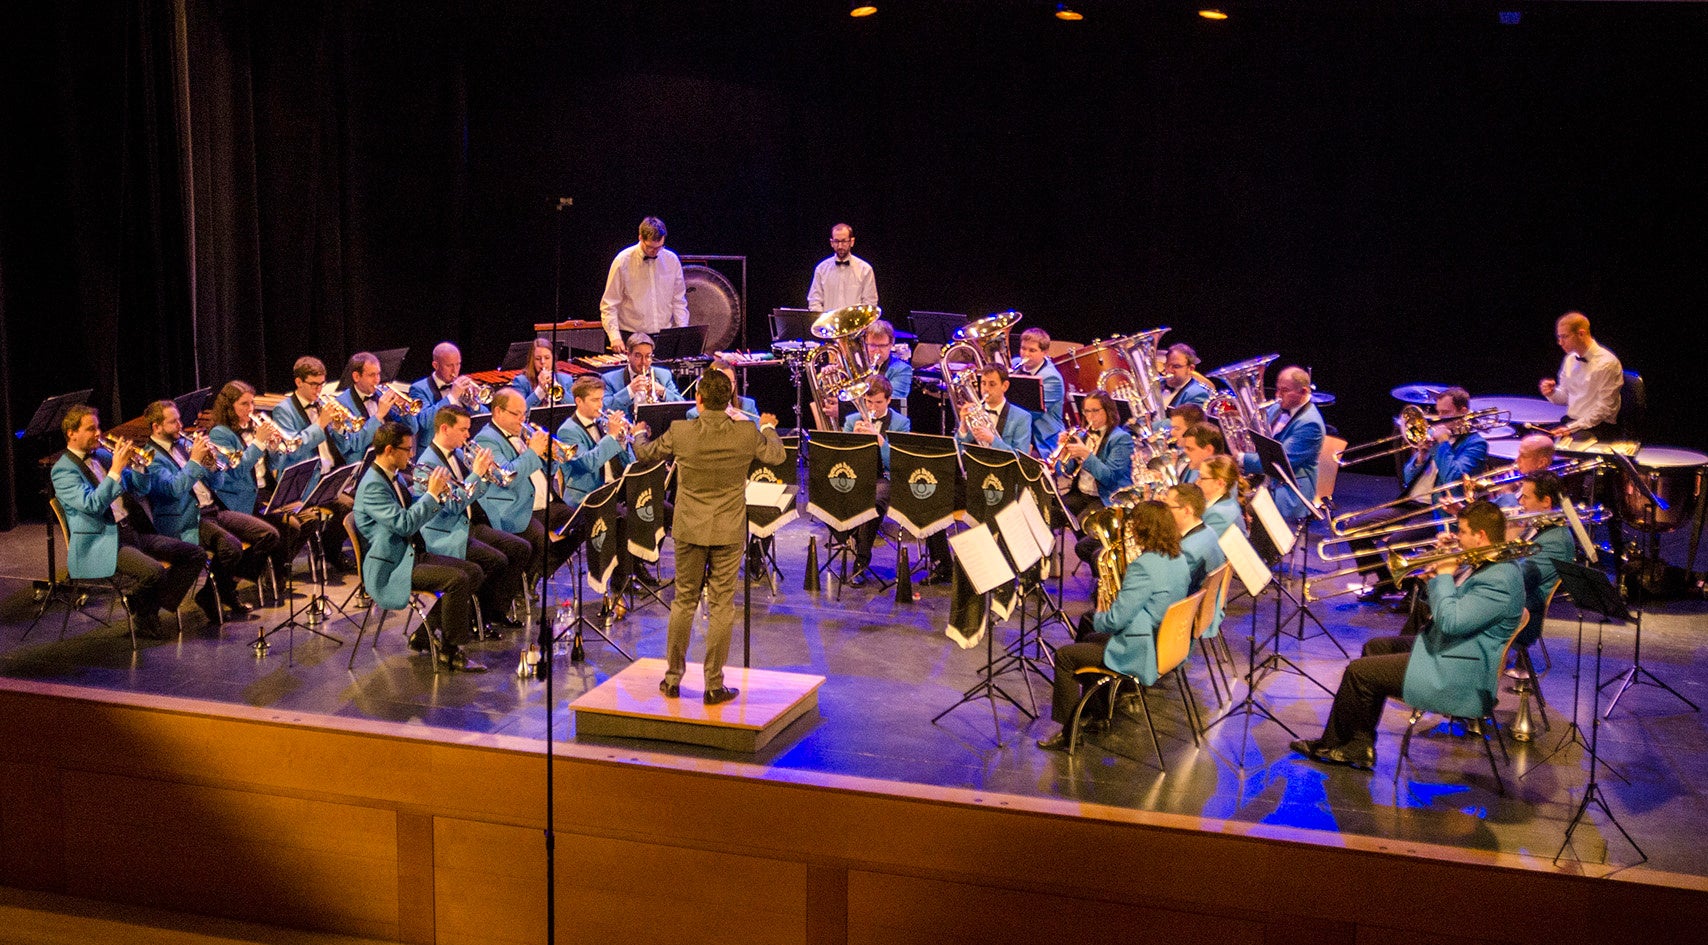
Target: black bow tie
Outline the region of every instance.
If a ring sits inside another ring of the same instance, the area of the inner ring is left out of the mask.
[[[1587,363],[1587,359],[1585,356],[1581,355],[1574,354],[1573,356],[1577,361]]]
[[[643,261],[655,261],[658,257],[655,255],[643,255]]]
[[[835,262],[835,265],[840,266],[847,266],[851,265],[851,261],[847,260],[839,260]]]

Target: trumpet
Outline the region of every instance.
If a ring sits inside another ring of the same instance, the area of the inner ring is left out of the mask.
[[[361,431],[367,422],[367,418],[353,413],[333,396],[322,395],[317,402],[319,410],[332,413],[331,428],[341,433],[353,433]]]
[[[553,460],[560,463],[565,463],[574,458],[578,450],[577,446],[566,444],[554,436],[549,436],[550,450]],[[530,439],[543,428],[525,421],[521,426],[522,435],[526,439]]]
[[[426,493],[428,487],[428,483],[436,467],[430,467],[425,464],[417,463],[411,468],[411,480],[414,491],[418,494]],[[447,499],[452,502],[465,502],[469,496],[469,489],[465,484],[450,476],[447,468],[447,481],[449,488]]]
[[[1428,444],[1433,426],[1444,425],[1456,436],[1471,432],[1482,432],[1511,423],[1510,411],[1488,408],[1454,417],[1445,418],[1427,414],[1417,405],[1407,405],[1396,420],[1398,432],[1390,436],[1341,450],[1334,459],[1341,468],[1366,461],[1422,448]]]
[[[119,445],[125,443],[132,447],[132,459],[143,468],[153,464],[156,454],[153,448],[136,441],[126,439],[110,434],[103,434],[98,441],[98,445],[106,449],[110,452],[116,452]]]
[[[1075,442],[1089,442],[1089,438],[1092,434],[1082,427],[1074,427],[1062,431],[1056,447],[1045,460],[1045,468],[1052,468],[1066,458],[1066,449]]]

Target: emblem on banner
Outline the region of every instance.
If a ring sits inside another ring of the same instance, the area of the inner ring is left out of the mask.
[[[996,506],[1001,503],[1005,495],[1005,491],[1002,481],[993,473],[989,473],[981,485],[987,506]]]
[[[838,462],[831,469],[829,473],[829,481],[832,487],[841,493],[849,493],[857,482],[857,477],[853,469],[846,463]]]
[[[602,551],[605,541],[608,536],[608,528],[605,520],[601,518],[596,520],[592,528],[589,539],[596,551]]]
[[[749,478],[749,481],[758,482],[779,483],[780,481],[772,470],[768,467],[761,466],[761,467],[753,471]]]
[[[635,514],[644,522],[651,523],[655,520],[656,511],[652,504],[652,491],[648,488],[642,490],[636,500]]]
[[[909,486],[911,494],[917,499],[922,500],[927,499],[935,493],[938,483],[937,478],[927,469],[920,467],[909,477]]]

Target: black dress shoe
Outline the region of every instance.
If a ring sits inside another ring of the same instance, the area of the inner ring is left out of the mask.
[[[411,650],[415,652],[424,652],[430,649],[430,640],[428,632],[423,628],[418,628],[411,633],[408,639],[408,645]]]
[[[1304,739],[1299,739],[1291,742],[1289,748],[1294,752],[1305,756],[1313,760],[1317,760],[1317,748],[1318,744],[1316,740]]]
[[[454,648],[446,648],[441,654],[441,661],[451,672],[483,673],[487,671],[486,667],[479,663],[469,660],[466,654]]]
[[[856,570],[847,581],[849,586],[854,587],[863,587],[868,583],[869,579],[864,570]]]
[[[1069,742],[1065,728],[1047,738],[1038,740],[1036,744],[1038,748],[1051,751],[1068,751]]]
[[[948,569],[933,569],[920,583],[923,585],[947,585],[952,583],[952,572]]]
[[[659,690],[665,697],[673,699],[680,697],[680,685],[661,680],[659,684]]]
[[[1111,724],[1109,720],[1103,719],[1094,719],[1082,722],[1081,727],[1082,731],[1089,734],[1107,734],[1111,729]]]
[[[647,587],[655,588],[659,586],[659,582],[657,578],[644,567],[637,566],[634,571],[633,576],[636,582],[641,585]]]
[[[520,621],[515,619],[510,614],[503,614],[495,619],[488,621],[488,627],[494,627],[511,630],[520,629],[523,625]]]
[[[1323,760],[1338,764],[1344,764],[1356,770],[1372,770],[1375,763],[1374,749],[1369,747],[1341,746],[1319,752],[1319,757]]]
[[[735,688],[720,687],[706,690],[703,696],[703,700],[706,705],[715,705],[730,701],[736,698],[740,690]]]

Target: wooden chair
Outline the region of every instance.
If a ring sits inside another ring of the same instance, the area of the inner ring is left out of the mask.
[[[1497,784],[1498,793],[1505,796],[1504,781],[1489,744],[1491,734],[1500,745],[1503,758],[1510,759],[1494,713],[1499,699],[1501,676],[1513,643],[1528,621],[1529,610],[1522,611],[1518,626],[1509,637],[1481,690],[1484,700],[1484,710],[1478,721],[1484,727],[1480,737]],[[1401,772],[1409,756],[1410,739],[1418,723],[1426,713],[1446,714],[1429,706],[1419,705],[1412,708],[1407,728],[1402,737],[1400,755],[1395,767],[1395,787],[1397,792]]]
[[[432,632],[427,620],[427,609],[424,604],[420,592],[411,591],[403,629],[404,637],[408,640],[411,614],[420,618],[424,627],[428,627],[427,634],[435,673],[439,667],[440,643],[437,635]],[[358,636],[352,648],[347,668],[352,670],[369,617],[375,609],[379,608],[379,618],[371,646],[376,651],[386,618],[392,611],[377,605],[370,592],[367,596],[367,604],[358,631]],[[365,550],[355,523],[355,515],[348,515],[343,522],[351,544],[357,567],[358,585],[362,582],[362,566]]]
[[[56,569],[51,584],[42,595],[36,616],[20,637],[20,641],[27,638],[44,615],[48,607],[58,598],[66,607],[59,636],[62,641],[67,631],[70,616],[73,611],[82,612],[88,597],[88,589],[92,587],[108,590],[111,594],[107,619],[90,616],[105,626],[109,626],[116,607],[122,605],[125,609],[133,650],[138,647],[133,615],[116,571],[103,578],[70,578],[69,573],[61,580]],[[56,497],[51,497],[49,503],[61,543],[68,551],[70,547],[68,524],[63,507]]]
[[[1520,699],[1518,714],[1523,715],[1527,710],[1524,703],[1533,695],[1539,710],[1544,731],[1551,728],[1548,718],[1545,697],[1541,689],[1540,680],[1552,665],[1545,665],[1541,672],[1536,669],[1530,655],[1530,646],[1521,639],[1527,636],[1526,631],[1530,629],[1527,622],[1516,636],[1510,648],[1513,654],[1513,667],[1504,671],[1516,681],[1512,690]],[[1538,644],[1542,642],[1542,626],[1545,622],[1548,609],[1560,586],[1557,582],[1550,591],[1538,613],[1532,618],[1537,624],[1533,638]]]
[[[1136,677],[1101,666],[1079,668],[1074,674],[1082,680],[1092,678],[1092,683],[1082,694],[1068,727],[1068,751],[1071,755],[1077,748],[1080,720],[1087,706],[1098,693],[1107,689],[1107,720],[1112,721],[1115,713],[1116,699],[1123,685],[1129,684],[1137,691],[1159,767],[1167,771],[1146,697],[1147,687]],[[1158,682],[1184,664],[1190,652],[1194,620],[1201,607],[1205,592],[1201,590],[1176,602],[1168,608],[1155,634]],[[1194,744],[1200,743],[1195,703],[1183,680],[1184,672],[1173,672],[1193,735]]]
[[[1194,637],[1206,660],[1206,670],[1219,706],[1224,705],[1223,691],[1231,698],[1231,677],[1232,657],[1222,633],[1212,637],[1203,636],[1215,621],[1216,615],[1224,611],[1232,570],[1231,564],[1225,562],[1207,576],[1202,586],[1203,598],[1194,621]]]

